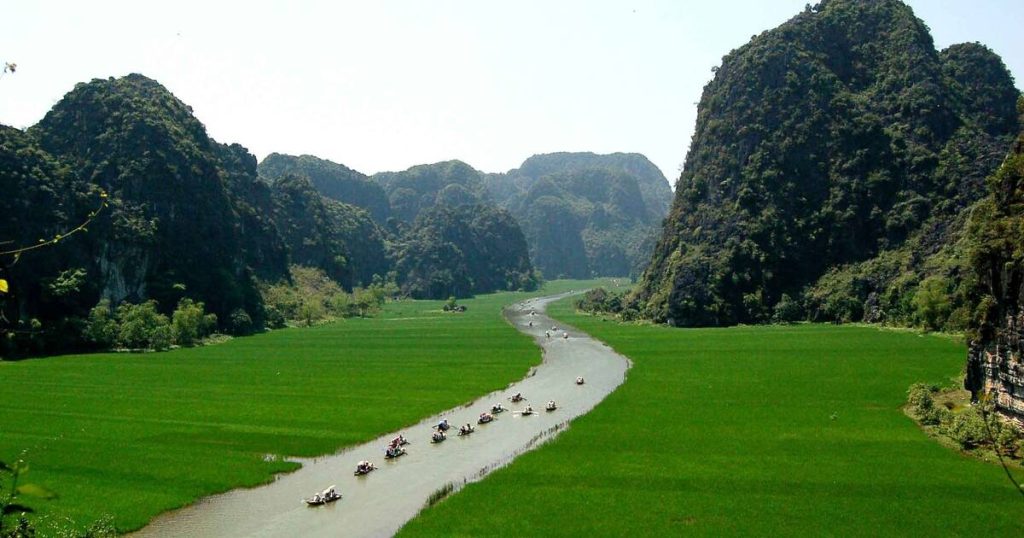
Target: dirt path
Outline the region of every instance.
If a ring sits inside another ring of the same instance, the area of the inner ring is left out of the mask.
[[[572,419],[589,411],[624,381],[629,361],[584,333],[568,328],[569,338],[562,338],[562,327],[543,313],[545,306],[566,294],[520,302],[506,309],[506,318],[519,330],[534,337],[544,353],[543,363],[505,390],[491,393],[473,402],[425,420],[420,423],[334,455],[301,461],[304,467],[262,487],[236,490],[204,499],[191,506],[160,516],[133,537],[337,536],[390,536],[422,509],[432,494],[450,484],[457,489],[467,482],[479,480],[494,469],[509,463],[514,457],[559,433]],[[446,417],[454,425],[474,423],[477,432],[467,437],[456,437],[454,429],[446,442],[430,444],[431,426]],[[335,483],[344,498],[330,505],[310,508],[299,500]],[[387,462],[383,457],[383,446],[398,433],[412,441],[405,456]],[[476,425],[477,415],[499,402],[509,409],[490,424]],[[374,462],[379,469],[362,478],[352,476],[356,462],[364,459]],[[520,391],[528,401],[513,405],[506,397]],[[553,399],[560,405],[555,412],[544,412],[544,403]],[[517,412],[530,403],[538,413],[523,417]],[[584,376],[587,382],[580,387],[574,383],[577,376]],[[548,338],[543,334],[557,324],[560,328]]]

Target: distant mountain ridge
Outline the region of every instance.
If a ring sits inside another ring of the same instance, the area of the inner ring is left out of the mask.
[[[535,264],[547,277],[589,278],[593,276],[622,276],[639,273],[649,257],[656,231],[667,211],[672,195],[668,182],[657,167],[642,155],[622,153],[605,155],[564,152],[531,156],[520,167],[505,174],[487,174],[486,187],[493,198],[515,216],[523,228]]]
[[[408,224],[414,222],[419,215],[437,206],[459,207],[463,205],[492,204],[483,183],[483,174],[462,161],[454,160],[414,166],[404,171],[396,172],[380,172],[370,177],[382,186],[386,192],[395,217]]]
[[[362,208],[368,211],[376,221],[383,225],[391,215],[391,207],[386,194],[381,186],[365,175],[341,164],[309,155],[294,156],[276,153],[271,153],[258,164],[258,172],[261,177],[272,183],[277,179],[290,175],[307,177],[319,193],[334,200]]]
[[[563,152],[531,156],[521,167],[504,174],[486,174],[459,160],[413,166],[405,171],[376,173],[368,178],[383,188],[393,221],[375,219],[392,233],[401,234],[421,216],[440,207],[455,209],[466,206],[494,206],[509,210],[525,234],[533,263],[548,277],[588,278],[592,276],[621,276],[640,273],[653,247],[656,229],[667,212],[672,194],[668,182],[657,167],[642,155],[622,153],[605,155]],[[367,177],[341,165],[310,156],[295,157],[273,154],[260,164],[261,175],[270,179],[287,174],[297,174],[312,178],[308,170],[332,170],[335,175]],[[360,205],[351,197],[337,197],[330,194],[338,179],[313,181],[320,194]]]

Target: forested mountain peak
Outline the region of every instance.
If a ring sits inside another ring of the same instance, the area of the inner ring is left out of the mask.
[[[672,195],[668,182],[657,167],[642,155],[632,153],[598,154],[587,152],[562,152],[531,156],[520,167],[505,174],[488,174],[485,178],[488,191],[501,206],[511,211],[523,228],[535,265],[548,277],[587,278],[594,275],[619,276],[639,272],[639,266],[648,260],[655,230],[667,212]]]
[[[535,180],[554,173],[595,169],[602,169],[618,171],[635,178],[643,196],[643,201],[660,220],[667,212],[671,202],[671,189],[668,181],[659,169],[644,155],[637,153],[596,154],[591,152],[557,152],[546,154],[537,154],[524,161],[519,168],[510,171],[506,174],[511,177],[519,176]]]
[[[92,230],[91,260],[84,260],[94,281],[103,283],[102,294],[115,301],[153,298],[171,307],[185,294],[203,301],[224,320],[236,309],[243,309],[258,322],[263,311],[240,236],[241,227],[236,200],[229,195],[226,178],[221,168],[221,147],[209,138],[204,127],[192,114],[191,109],[157,82],[138,74],[118,78],[100,79],[75,85],[29,133],[38,138],[43,149],[68,162],[82,179],[105,189],[111,197],[111,215]]]
[[[405,223],[412,223],[420,213],[437,205],[452,207],[492,202],[483,184],[483,174],[469,165],[459,160],[452,160],[430,164],[418,165],[401,172],[383,172],[373,175],[372,179],[382,185],[388,195],[394,216]]]
[[[977,45],[955,46],[939,54],[926,27],[903,2],[895,0],[833,0],[811,7],[779,27],[761,34],[726,56],[701,98],[696,128],[665,229],[637,295],[639,307],[653,318],[688,325],[708,325],[767,320],[784,295],[798,296],[830,267],[862,261],[903,244],[939,215],[953,215],[982,196],[978,180],[992,172],[1007,148],[1017,122],[1005,99],[1018,93],[1006,68],[991,52]]]
[[[344,165],[310,155],[295,156],[276,153],[271,153],[259,163],[259,175],[271,183],[286,175],[297,175],[309,178],[316,190],[329,198],[366,209],[378,223],[385,223],[391,212],[390,204],[383,188],[367,176]]]

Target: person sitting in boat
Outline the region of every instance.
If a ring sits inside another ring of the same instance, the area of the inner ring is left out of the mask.
[[[563,339],[568,339],[569,336],[567,332],[563,331]]]
[[[527,415],[532,414],[533,412],[532,406],[529,406],[529,405],[523,410],[522,414]]]
[[[492,406],[492,413],[500,413],[505,411],[505,408],[499,403]]]
[[[438,430],[443,431],[447,431],[450,427],[450,426],[447,419],[443,419],[438,423],[437,428]]]
[[[521,393],[517,392],[516,394],[511,397],[511,401],[516,402],[522,401],[523,399]]]
[[[555,410],[557,408],[556,404],[554,400],[552,400],[547,403],[546,409],[549,411]]]
[[[581,376],[580,376],[576,378],[576,384],[579,385],[583,385],[584,383],[584,378]]]
[[[547,338],[550,338],[551,336],[551,332],[549,331],[545,331],[545,334]]]
[[[432,436],[432,440],[435,442],[439,442],[445,440],[445,435],[443,431],[435,431]]]
[[[318,493],[314,495],[312,499],[313,503],[321,503],[323,502],[323,498],[322,498],[320,493]]]

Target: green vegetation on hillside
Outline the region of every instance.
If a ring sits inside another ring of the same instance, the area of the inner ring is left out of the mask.
[[[810,325],[673,330],[651,325],[622,324],[574,314],[568,300],[554,305],[549,313],[607,342],[634,362],[626,383],[557,438],[423,513],[404,528],[401,536],[677,536],[838,536],[1021,535],[1024,531],[1020,499],[997,466],[965,458],[929,439],[902,411],[908,385],[923,380],[941,383],[960,372],[964,349],[946,338],[868,328]]]
[[[35,126],[25,132],[3,127],[0,137],[0,184],[7,193],[4,219],[0,224],[0,243],[29,246],[44,238],[59,237],[75,225],[91,220],[86,232],[62,239],[54,246],[0,260],[9,274],[10,292],[2,295],[4,314],[0,319],[0,351],[6,356],[60,352],[89,345],[82,338],[85,316],[103,297],[115,304],[156,300],[161,312],[169,315],[183,297],[203,302],[225,324],[233,312],[242,311],[259,327],[263,320],[262,302],[256,287],[256,276],[275,280],[287,274],[287,251],[270,218],[269,189],[256,180],[255,159],[239,146],[223,146],[211,140],[188,108],[159,84],[138,74],[117,79],[99,80],[77,85]],[[106,210],[96,215],[95,192],[110,193]]]
[[[139,75],[79,84],[53,107],[31,131],[45,151],[62,159],[83,180],[101,187],[111,196],[111,215],[93,225],[90,233],[76,240],[83,254],[70,265],[84,267],[89,275],[88,281],[100,284],[85,292],[94,304],[102,294],[115,302],[154,299],[165,308],[171,309],[185,293],[203,302],[223,320],[240,307],[261,323],[262,310],[253,272],[246,262],[241,239],[241,222],[221,170],[220,150],[188,107],[155,81]]]
[[[425,210],[402,238],[396,248],[396,273],[403,293],[414,298],[470,297],[474,294],[497,290],[532,291],[540,285],[540,279],[531,266],[525,240],[519,227],[509,213],[488,205],[447,206],[442,205],[430,210]]]
[[[385,224],[390,215],[390,204],[386,194],[381,186],[364,175],[343,165],[309,155],[295,156],[272,153],[259,163],[259,175],[272,183],[278,179],[287,176],[300,176],[307,177],[319,193],[334,200],[362,208],[368,211],[376,222]]]
[[[275,473],[296,468],[282,456],[316,456],[367,440],[506,385],[539,361],[538,348],[501,319],[501,308],[526,296],[504,293],[459,301],[469,309],[460,314],[443,313],[443,301],[388,303],[377,318],[356,318],[311,328],[275,331],[211,346],[176,350],[160,354],[94,354],[0,363],[0,461],[12,462],[22,456],[32,467],[27,479],[58,491],[60,498],[50,501],[26,501],[42,515],[70,516],[82,526],[108,513],[122,531],[140,527],[156,514],[222,490],[268,482]],[[544,292],[555,293],[584,285],[578,282],[553,283]]]
[[[75,319],[85,315],[89,306],[78,298],[79,293],[97,294],[95,283],[86,281],[84,269],[75,263],[87,259],[82,241],[83,233],[36,250],[15,255],[0,255],[0,277],[5,285],[0,292],[0,355],[7,355],[18,349],[37,352],[53,347],[73,345],[77,333]],[[0,187],[7,195],[0,197],[0,253],[41,244],[44,239],[59,238],[70,229],[91,219],[89,215],[99,208],[99,193],[77,177],[67,165],[40,148],[35,138],[19,130],[0,126]]]
[[[369,285],[374,275],[385,276],[392,266],[386,254],[385,234],[365,210],[321,196],[308,178],[296,176],[287,176],[278,179],[273,185],[274,219],[289,248],[292,264],[320,268],[349,291],[356,286]]]
[[[491,203],[482,180],[482,173],[462,161],[448,161],[432,164],[415,166],[401,172],[381,172],[371,177],[383,186],[388,195],[393,215],[398,222],[394,223],[394,227],[412,224],[423,212],[439,207],[454,207]]]
[[[954,247],[963,235],[965,209],[983,196],[982,181],[997,168],[1019,127],[1013,105],[1019,93],[1000,58],[981,44],[957,45],[938,53],[926,26],[899,0],[833,0],[821,3],[727,55],[706,88],[699,107],[696,130],[676,192],[674,205],[635,300],[647,317],[680,325],[722,325],[769,321],[784,295],[805,301],[811,319],[922,322],[913,304],[919,282],[929,277],[943,278],[951,295],[964,271],[963,253]],[[962,327],[968,314],[953,303],[948,314]]]
[[[538,270],[551,277],[585,278],[594,275],[620,276],[640,273],[650,257],[658,227],[668,210],[671,194],[668,182],[657,168],[641,154],[552,153],[530,157],[520,167],[505,174],[490,174],[486,176],[487,187],[493,198],[519,221],[530,248],[531,257]]]

